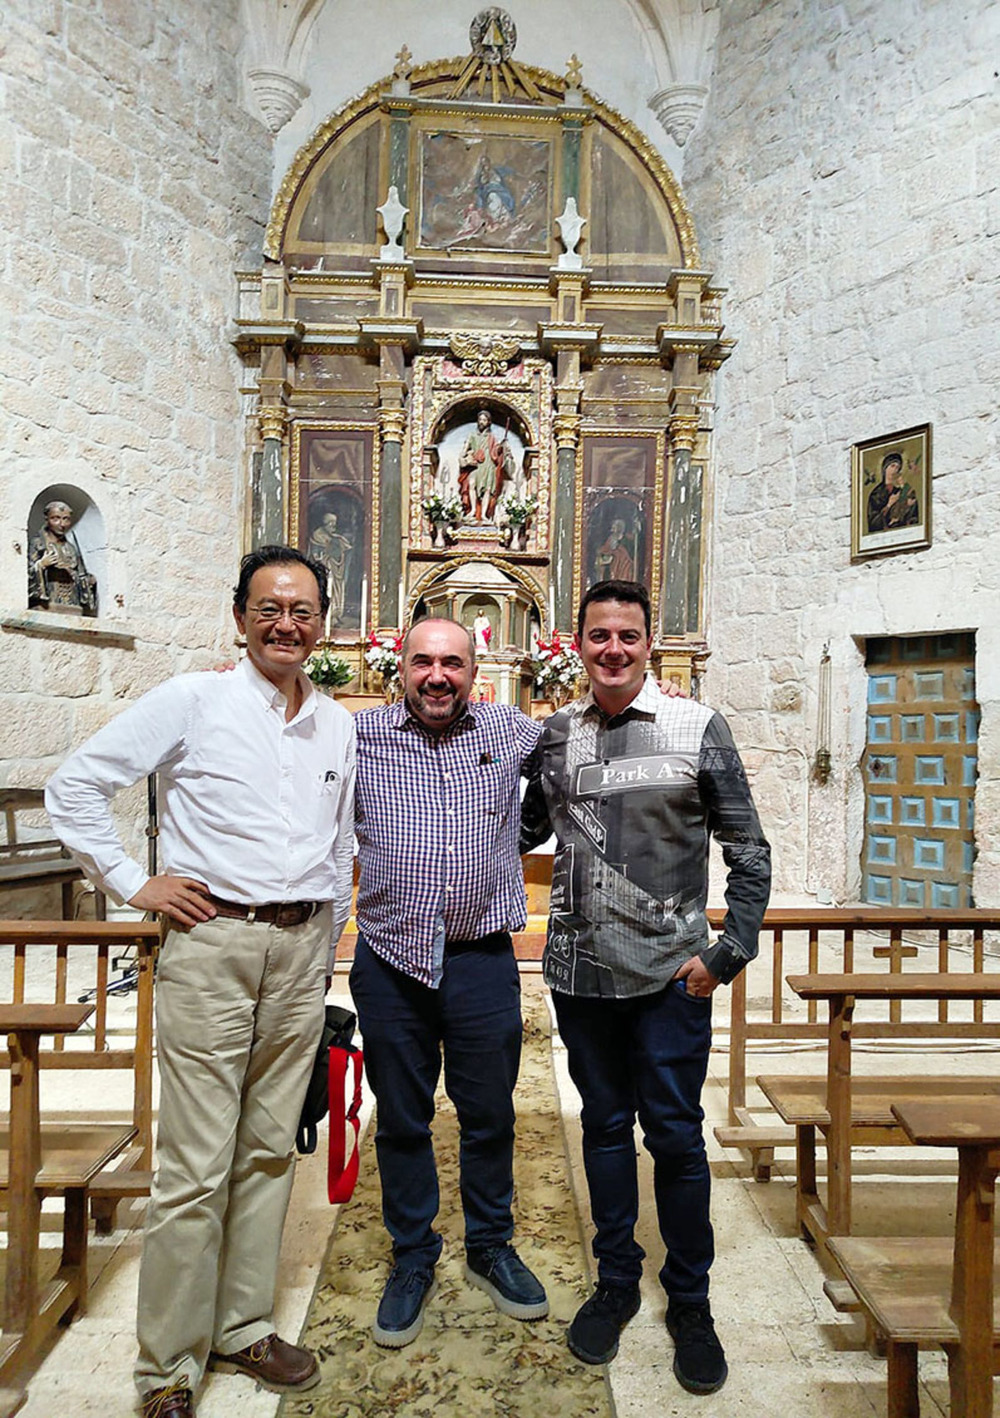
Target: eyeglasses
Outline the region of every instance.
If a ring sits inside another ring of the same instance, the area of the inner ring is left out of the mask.
[[[247,608],[255,617],[258,621],[265,625],[278,623],[287,614],[296,625],[307,626],[321,617],[321,612],[304,605],[297,605],[290,607],[284,607],[271,603],[265,603],[257,606],[251,606]]]

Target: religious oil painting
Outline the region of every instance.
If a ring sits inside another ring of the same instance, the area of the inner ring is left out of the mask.
[[[647,521],[643,493],[587,489],[585,496],[585,586],[606,580],[639,580],[648,584],[649,572],[647,553]]]
[[[925,425],[858,443],[852,448],[852,561],[880,555],[926,548],[931,544],[931,425]]]
[[[453,132],[432,132],[421,134],[419,247],[437,251],[493,251],[549,254],[551,243],[550,191],[552,163],[551,141],[506,135]]]
[[[366,430],[308,429],[302,431],[300,446],[300,548],[326,567],[330,604],[324,636],[332,639],[357,638],[365,611],[369,549],[368,509],[370,502],[370,432]]]

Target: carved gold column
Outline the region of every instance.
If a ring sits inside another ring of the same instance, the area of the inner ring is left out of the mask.
[[[602,326],[582,323],[582,309],[589,271],[554,268],[549,277],[560,319],[538,327],[539,344],[546,357],[554,358],[556,367],[555,408],[553,427],[556,446],[556,472],[552,520],[552,557],[550,570],[552,630],[570,631],[573,625],[574,559],[576,515],[576,463],[580,432],[580,406],[583,389],[581,370],[583,359],[593,354],[599,344]]]
[[[260,409],[258,419],[262,448],[259,465],[255,472],[252,494],[251,540],[253,546],[280,543],[285,540],[284,511],[284,465],[285,432],[288,422],[288,410],[283,404],[272,404]],[[289,527],[288,538],[293,544],[296,539],[296,529]]]
[[[403,575],[402,544],[403,512],[403,441],[407,420],[404,405],[406,394],[406,357],[418,352],[423,338],[423,322],[400,315],[387,314],[361,320],[362,340],[378,347],[380,363],[378,423],[380,443],[377,524],[373,529],[371,622],[376,626],[397,626],[401,615],[400,586]],[[412,263],[375,264],[380,278],[382,306],[395,311],[402,304],[406,281],[412,279]]]
[[[402,450],[407,421],[404,405],[406,386],[402,379],[384,378],[377,381],[380,403],[378,414],[380,443],[380,487],[378,535],[372,541],[373,584],[378,587],[378,599],[372,610],[378,614],[376,624],[397,627],[401,625],[404,597],[400,592],[403,575],[402,544]]]
[[[580,401],[583,385],[579,381],[560,385],[556,391],[556,411],[552,422],[556,447],[556,478],[554,511],[552,522],[552,558],[550,576],[553,589],[552,601],[555,623],[550,631],[558,627],[569,629],[573,623],[574,550],[576,461],[580,434]]]
[[[669,636],[698,635],[701,629],[701,555],[703,520],[703,468],[692,461],[699,425],[696,390],[676,386],[671,394],[671,414],[668,426],[672,452],[673,474],[671,486],[661,617],[662,633]]]

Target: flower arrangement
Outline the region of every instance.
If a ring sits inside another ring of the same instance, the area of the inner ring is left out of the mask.
[[[354,672],[349,663],[342,657],[336,654],[327,646],[309,656],[302,667],[313,684],[331,687],[343,687],[353,678]]]
[[[502,520],[512,527],[525,526],[533,517],[537,511],[539,503],[538,497],[532,493],[522,498],[510,497],[504,504]]]
[[[578,650],[575,636],[569,644],[564,644],[556,633],[550,642],[538,641],[531,654],[531,661],[534,674],[534,685],[543,697],[548,697],[561,701],[572,697],[584,669],[583,662]]]
[[[460,499],[455,493],[446,496],[434,491],[424,499],[422,505],[424,512],[432,523],[442,523],[452,526],[456,525],[462,520],[463,510]]]
[[[388,686],[399,674],[399,669],[403,638],[402,633],[392,632],[380,638],[374,631],[369,634],[369,647],[365,653],[365,661],[371,671],[381,676],[384,685]]]

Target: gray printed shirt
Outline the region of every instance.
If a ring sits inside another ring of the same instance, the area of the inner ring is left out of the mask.
[[[650,678],[623,713],[608,719],[590,695],[549,717],[531,763],[528,789],[522,807],[522,852],[542,843],[554,830],[558,845],[554,863],[544,975],[554,992],[625,999],[662,989],[685,960],[698,953],[712,973],[728,984],[757,952],[757,938],[770,890],[770,848],[764,838],[738,752],[723,716],[693,700],[664,697]],[[727,868],[727,911],[722,935],[709,946],[706,914],[709,839],[716,836]]]

